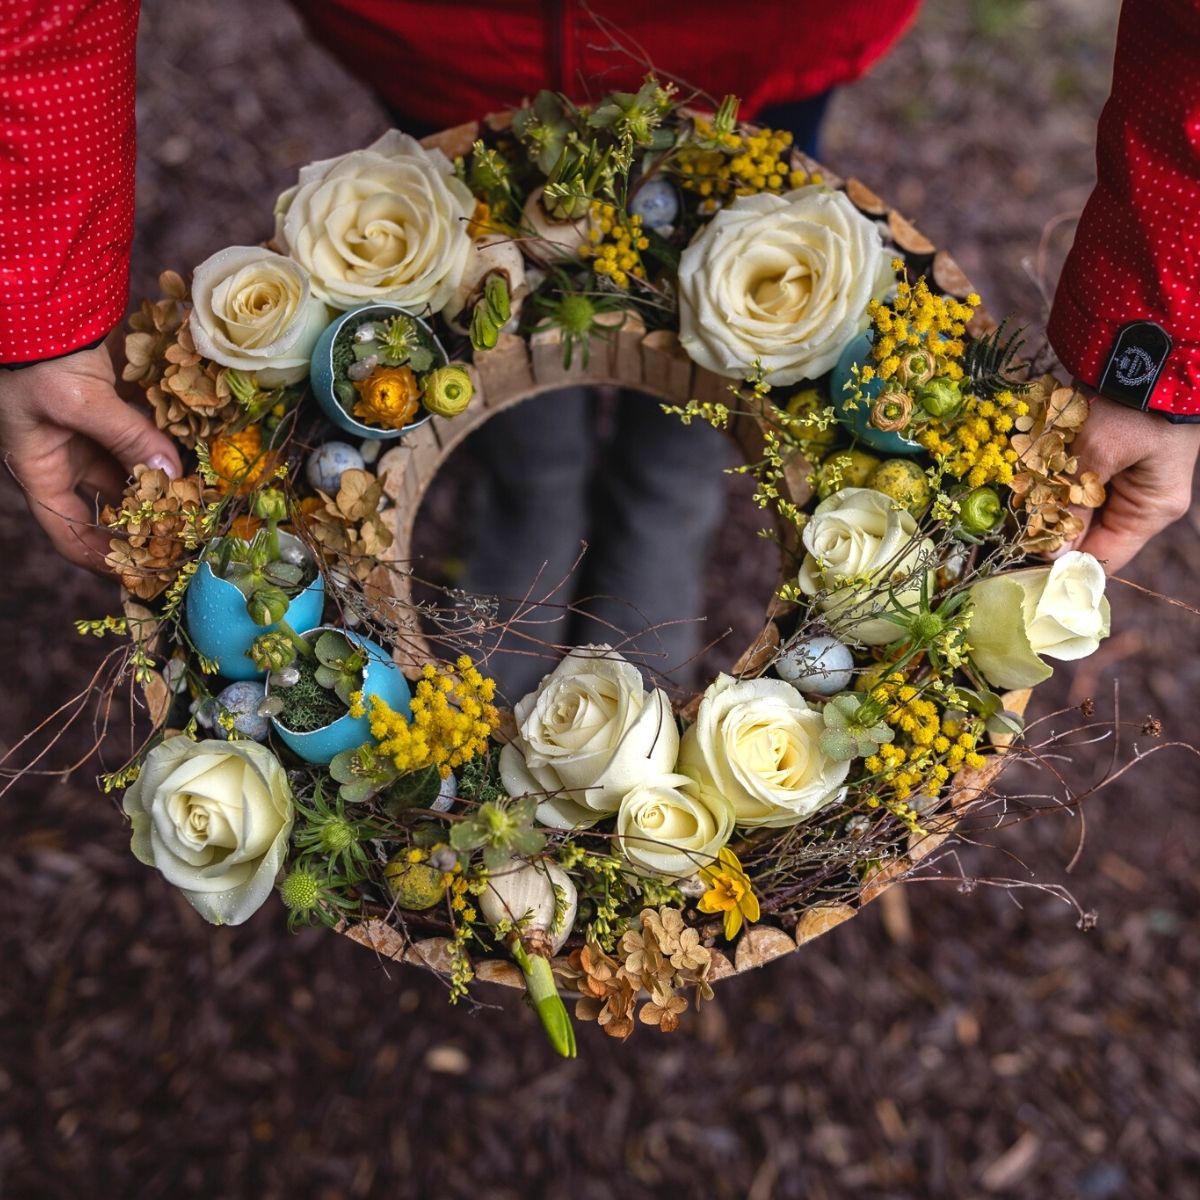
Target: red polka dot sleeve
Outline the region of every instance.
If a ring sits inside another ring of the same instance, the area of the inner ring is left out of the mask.
[[[1119,25],[1112,91],[1100,120],[1097,141],[1098,183],[1083,212],[1055,299],[1048,327],[1049,338],[1064,365],[1083,381],[1111,395],[1110,380],[1124,373],[1137,375],[1137,358],[1113,354],[1121,328],[1135,321],[1153,321],[1164,329],[1172,344],[1148,393],[1149,408],[1180,419],[1200,419],[1200,0],[1125,0]],[[1157,351],[1133,351],[1147,367]]]
[[[0,0],[0,363],[20,363],[62,354],[97,341],[121,320],[126,305],[133,218],[135,151],[135,45],[139,6],[137,0]]]

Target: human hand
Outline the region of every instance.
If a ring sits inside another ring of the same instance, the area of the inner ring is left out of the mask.
[[[1069,548],[1087,552],[1101,561],[1109,575],[1121,569],[1157,534],[1189,511],[1192,495],[1192,478],[1200,448],[1200,424],[1173,424],[1153,412],[1141,412],[1098,395],[1084,384],[1076,385],[1092,402],[1090,415],[1070,448],[1079,459],[1079,472],[1094,471],[1107,489],[1107,499],[1099,510],[1076,510],[1085,524],[1084,532]]]
[[[103,345],[13,372],[0,369],[0,448],[7,466],[23,487],[31,511],[61,555],[77,564],[100,571],[111,535],[96,526],[98,501],[118,501],[134,466],[143,462],[176,478],[182,473],[179,455],[171,439],[156,428],[151,419],[125,403],[116,392],[113,365]]]

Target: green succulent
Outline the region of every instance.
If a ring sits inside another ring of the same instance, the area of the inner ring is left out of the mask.
[[[545,847],[545,834],[533,827],[537,804],[537,797],[527,796],[516,800],[483,803],[465,819],[454,826],[450,835],[450,844],[455,851],[465,855],[482,848],[484,868],[489,871],[499,870],[512,856],[528,857],[538,853]]]
[[[368,658],[366,651],[354,645],[341,633],[328,629],[317,638],[314,648],[318,665],[315,671],[315,679],[320,686],[333,691],[345,705],[350,706],[352,694],[362,687],[363,672]]]
[[[857,757],[866,757],[874,753],[879,746],[893,741],[895,733],[882,719],[882,712],[876,702],[859,694],[847,692],[833,698],[826,705],[823,711],[826,728],[819,740],[821,751],[829,757],[838,761],[848,761]]]
[[[362,803],[387,790],[399,777],[399,773],[391,759],[380,753],[374,743],[367,743],[359,747],[337,753],[329,764],[329,774],[339,785],[339,797],[346,803]]]

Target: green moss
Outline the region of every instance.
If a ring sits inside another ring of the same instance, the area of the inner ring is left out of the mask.
[[[298,682],[290,687],[273,689],[273,694],[283,700],[284,708],[278,719],[287,729],[297,733],[307,733],[326,726],[346,714],[347,708],[331,689],[322,688],[316,681],[315,672],[319,664],[314,656],[299,656],[293,665],[301,672]]]

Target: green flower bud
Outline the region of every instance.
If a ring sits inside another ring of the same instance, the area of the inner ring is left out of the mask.
[[[918,398],[921,404],[930,415],[939,419],[953,416],[962,407],[963,397],[958,384],[950,379],[932,379],[918,389]]]
[[[410,911],[423,911],[436,905],[444,896],[447,887],[443,873],[425,862],[409,862],[404,854],[390,860],[384,872],[387,885],[398,907]]]
[[[267,488],[256,493],[253,499],[251,508],[253,515],[263,520],[274,521],[284,521],[287,517],[287,508],[286,497],[280,489],[274,488]]]
[[[999,497],[995,490],[985,485],[973,490],[960,504],[959,523],[964,532],[976,535],[986,534],[996,528],[1004,516],[1004,509]]]
[[[468,406],[474,394],[473,384],[469,374],[463,366],[452,364],[433,370],[424,378],[422,399],[425,407],[431,412],[444,417],[453,417],[462,413]]]
[[[292,664],[298,651],[286,634],[279,632],[268,632],[256,638],[246,653],[258,669],[264,671],[280,671]]]
[[[277,587],[268,585],[257,588],[246,602],[247,613],[255,624],[266,626],[274,624],[283,618],[288,610],[290,602],[285,592]]]
[[[303,868],[296,868],[287,874],[279,887],[280,897],[286,908],[298,915],[306,915],[316,909],[320,896],[320,886],[318,878],[310,871]]]

